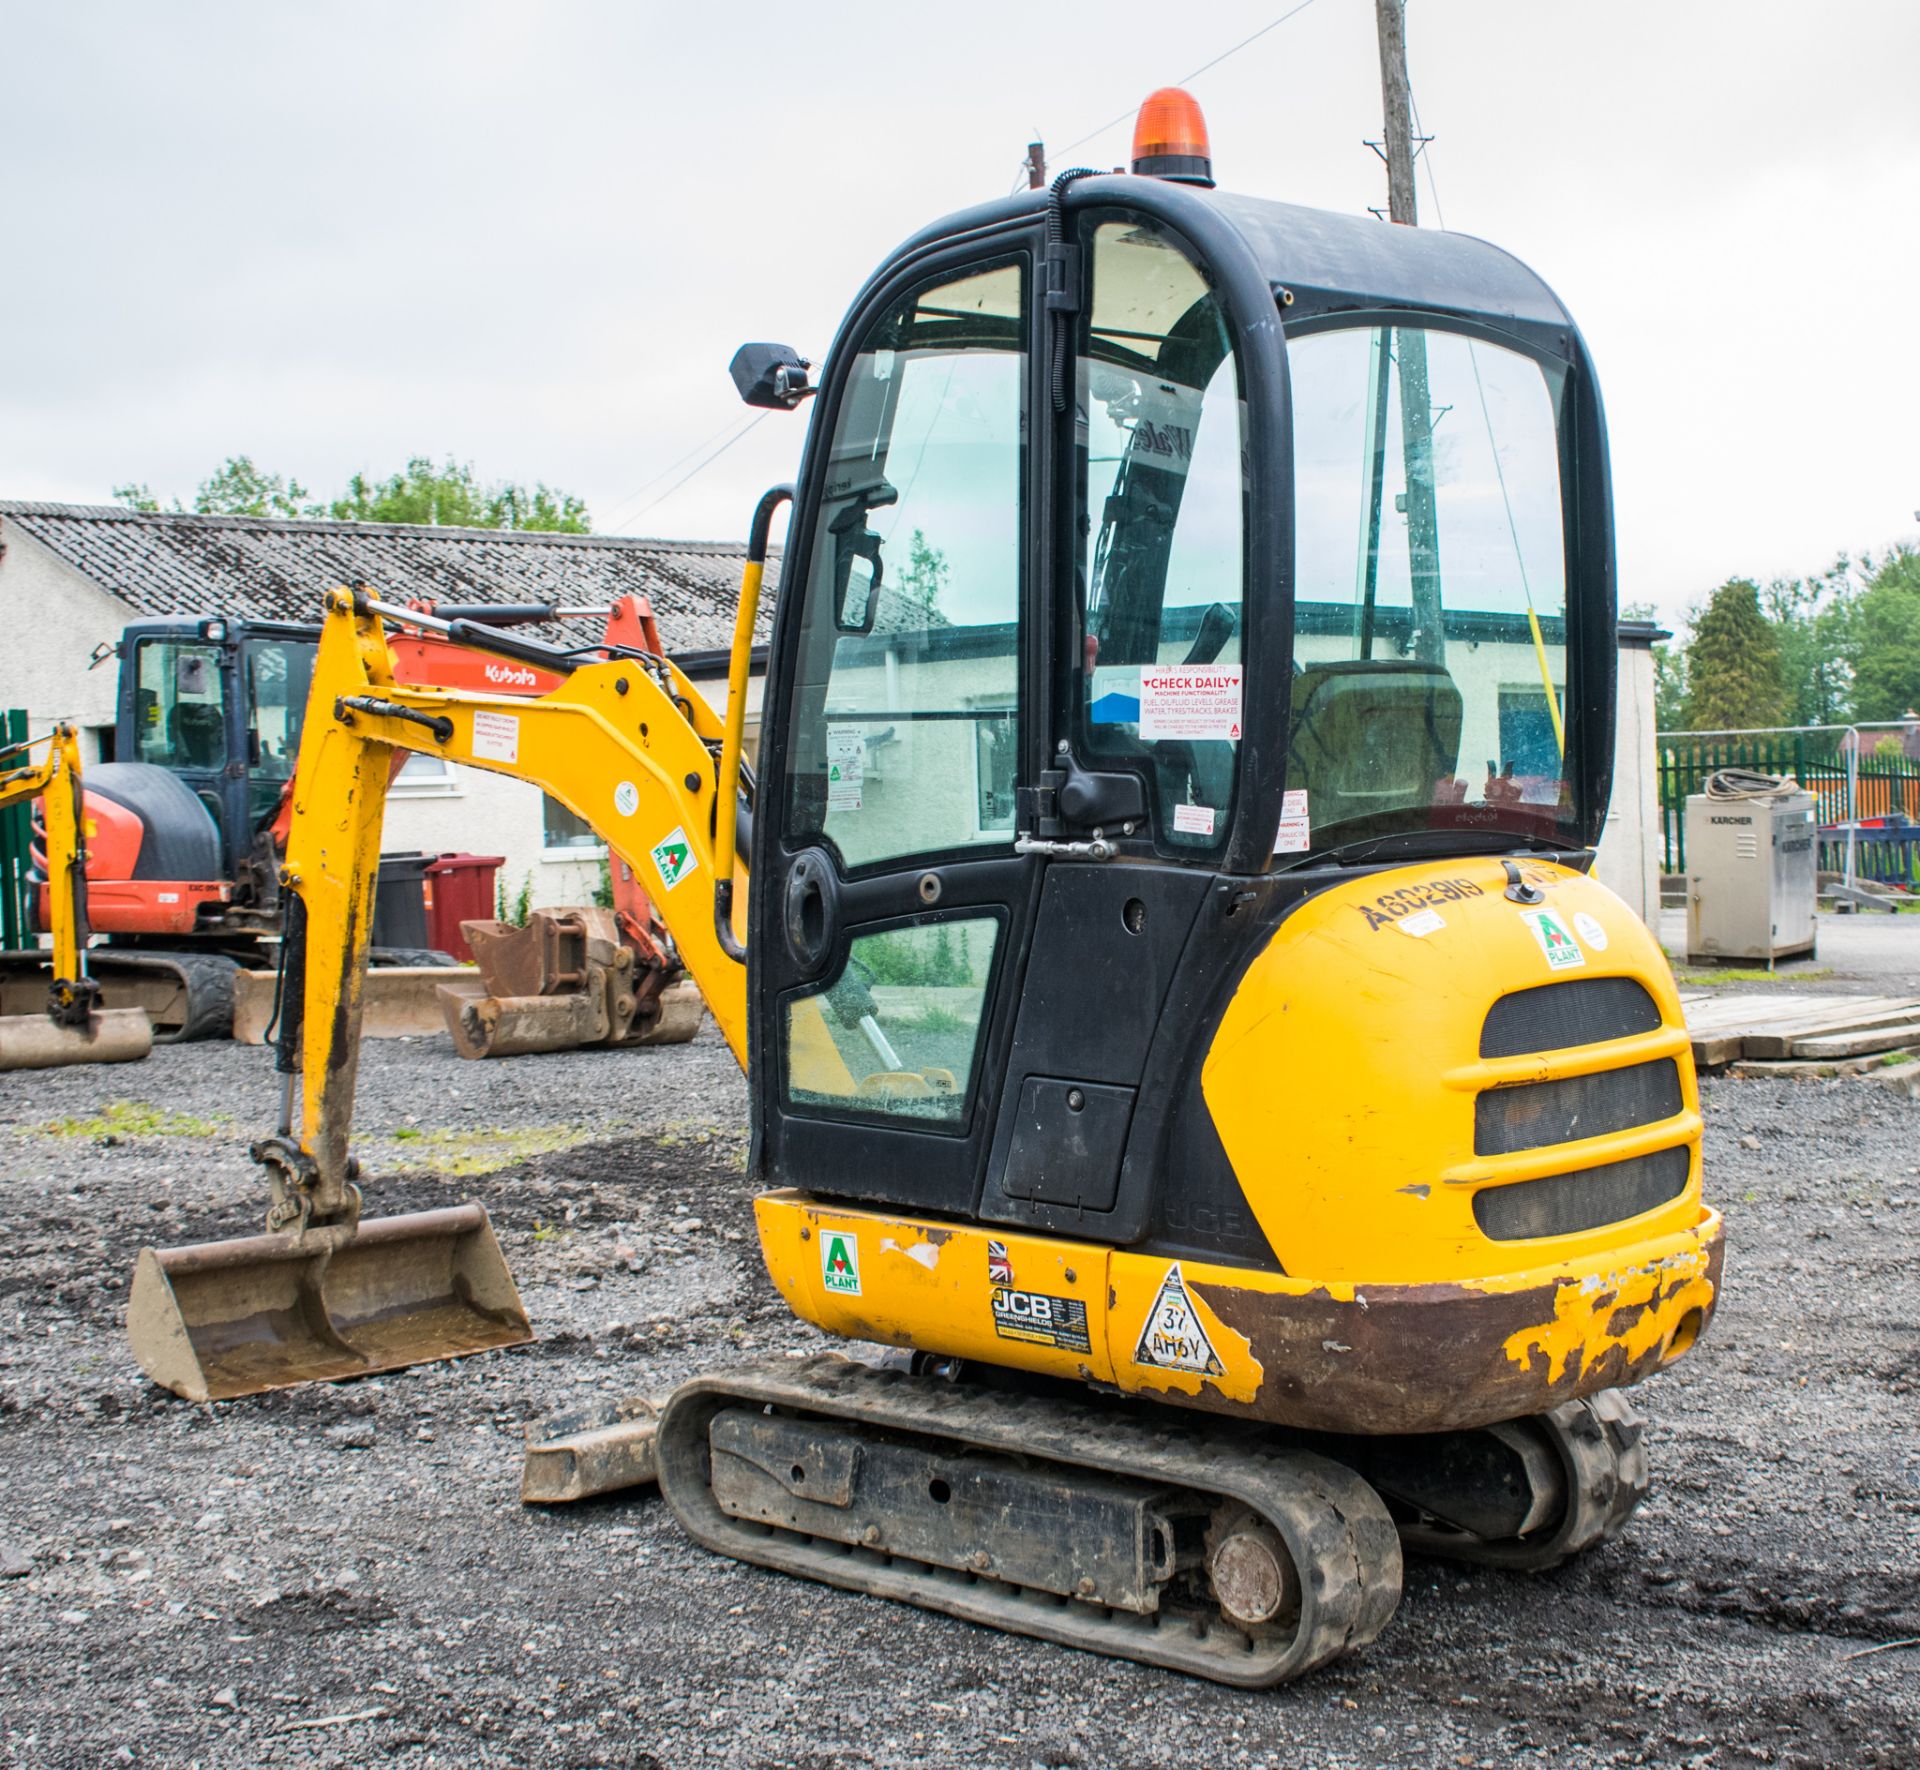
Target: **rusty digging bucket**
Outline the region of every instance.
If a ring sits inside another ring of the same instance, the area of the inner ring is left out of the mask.
[[[355,1377],[527,1342],[533,1332],[485,1209],[473,1203],[364,1221],[356,1228],[330,1227],[164,1249],[141,1250],[128,1307],[128,1333],[136,1359],[154,1382],[191,1401],[218,1400],[307,1383]]]
[[[478,974],[441,983],[438,994],[455,1050],[462,1058],[479,1059],[574,1049],[587,1045],[644,1046],[686,1043],[697,1034],[705,1004],[690,979],[661,988],[664,972],[642,956],[644,936],[629,936],[616,913],[593,905],[535,910],[524,927],[495,921],[464,921],[461,926],[477,962]]]
[[[135,1061],[147,1058],[153,1043],[152,1023],[143,1008],[96,1010],[84,1027],[61,1025],[45,1014],[0,1015],[0,1072],[80,1064]]]

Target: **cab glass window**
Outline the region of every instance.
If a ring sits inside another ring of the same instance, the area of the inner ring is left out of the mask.
[[[301,725],[304,720],[316,649],[313,641],[250,639],[244,648],[251,731],[250,773],[280,783],[293,776]]]
[[[170,640],[143,640],[137,648],[135,685],[136,760],[178,770],[217,770],[226,764],[224,683],[218,646]]]
[[[1078,666],[1079,750],[1100,765],[1137,761],[1151,782],[1156,836],[1164,848],[1210,850],[1224,841],[1232,808],[1240,734],[1245,482],[1242,408],[1236,363],[1222,306],[1201,269],[1173,241],[1142,220],[1100,222],[1091,232],[1092,298],[1077,369],[1076,415],[1082,544],[1078,570],[1084,627]]]
[[[1288,341],[1296,476],[1296,599],[1288,805],[1278,844],[1283,855],[1424,829],[1483,829],[1555,839],[1572,809],[1565,765],[1566,575],[1559,446],[1560,371],[1516,350],[1434,328],[1381,326],[1320,332]]]
[[[913,290],[894,303],[864,337],[841,396],[809,573],[786,759],[789,828],[796,837],[824,836],[850,869],[1012,839],[1025,470],[1027,354],[1024,267],[1008,262]]]
[[[964,1129],[991,972],[1001,926],[998,917],[977,915],[931,920],[855,937],[845,969],[822,990],[789,998],[785,1006],[785,1096],[789,1106],[816,1106],[921,1122],[934,1128]]]

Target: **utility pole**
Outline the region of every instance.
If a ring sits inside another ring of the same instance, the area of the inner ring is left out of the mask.
[[[1029,189],[1044,189],[1047,181],[1047,169],[1044,145],[1039,139],[1028,144],[1026,159],[1023,163]]]
[[[1384,112],[1384,152],[1389,184],[1389,219],[1396,224],[1417,226],[1417,206],[1414,176],[1410,86],[1406,61],[1405,32],[1405,0],[1375,0]]]
[[[1399,328],[1394,355],[1399,372],[1411,602],[1411,654],[1421,662],[1444,665],[1445,645],[1426,333],[1421,328]],[[1406,61],[1404,0],[1375,0],[1384,112],[1384,159],[1388,168],[1390,222],[1417,226],[1411,95]]]

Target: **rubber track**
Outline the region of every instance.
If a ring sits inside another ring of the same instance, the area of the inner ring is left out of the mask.
[[[920,1605],[973,1622],[1247,1687],[1266,1687],[1294,1679],[1376,1638],[1397,1608],[1401,1586],[1401,1542],[1384,1504],[1359,1475],[1316,1454],[1291,1450],[1263,1451],[1241,1440],[1158,1426],[1110,1408],[1000,1392],[824,1357],[802,1364],[783,1361],[697,1377],[674,1392],[661,1419],[657,1441],[660,1487],[685,1529],[707,1547],[730,1556],[850,1589]],[[734,1519],[721,1510],[708,1489],[708,1424],[715,1413],[732,1404],[772,1407],[1090,1470],[1245,1503],[1279,1531],[1303,1576],[1300,1625],[1289,1639],[1255,1639],[1224,1621],[1185,1614],[1140,1616],[998,1580]]]
[[[1651,1490],[1650,1471],[1644,1441],[1644,1421],[1620,1390],[1608,1390],[1564,1405],[1527,1422],[1546,1437],[1561,1459],[1570,1499],[1555,1526],[1529,1537],[1493,1541],[1440,1525],[1402,1525],[1400,1534],[1409,1550],[1450,1559],[1523,1571],[1545,1571],[1619,1534]]]
[[[234,979],[239,963],[223,954],[117,949],[110,946],[90,949],[87,957],[90,972],[100,983],[108,1007],[133,1005],[115,997],[115,978],[137,972],[169,972],[179,977],[187,993],[187,1015],[182,1027],[167,1032],[155,1027],[155,1043],[181,1043],[232,1036]]]

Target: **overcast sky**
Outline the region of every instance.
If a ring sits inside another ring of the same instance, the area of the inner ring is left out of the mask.
[[[470,460],[485,477],[546,480],[585,496],[601,529],[702,538],[742,535],[757,491],[796,468],[804,420],[775,414],[671,497],[676,459],[744,418],[724,371],[741,339],[778,338],[818,356],[859,283],[896,242],[929,219],[1010,189],[1029,134],[1041,131],[1057,165],[1124,159],[1133,105],[1286,11],[1293,0],[1210,6],[974,0],[970,6],[534,3],[0,0],[0,497],[100,501],[127,479],[183,499],[227,455],[241,451],[330,495],[357,469],[387,473],[415,451]],[[1412,0],[1411,77],[1447,224],[1509,247],[1554,285],[1582,325],[1598,363],[1611,426],[1624,597],[1676,615],[1727,574],[1800,573],[1920,532],[1920,5],[1913,0]],[[1372,0],[1316,1],[1196,80],[1223,186],[1351,213],[1383,200]],[[1422,223],[1438,219],[1423,174]]]

